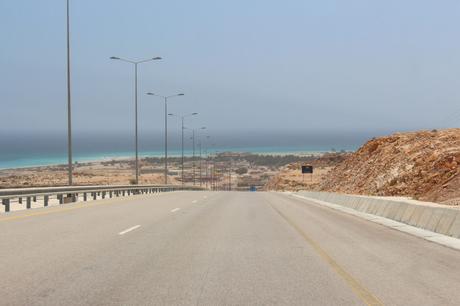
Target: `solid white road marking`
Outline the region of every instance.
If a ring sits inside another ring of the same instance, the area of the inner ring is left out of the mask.
[[[119,235],[123,235],[140,227],[141,227],[141,225],[137,225],[135,226],[134,226],[123,231],[119,233]]]
[[[192,203],[197,203],[197,200],[193,200]]]
[[[172,210],[171,211],[171,212],[175,212],[179,210],[180,210],[180,208],[176,208]]]

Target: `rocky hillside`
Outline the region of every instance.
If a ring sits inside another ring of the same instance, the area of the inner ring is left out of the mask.
[[[320,184],[320,190],[348,193],[391,196],[396,195],[411,196],[418,199],[456,205],[460,205],[460,129],[448,129],[444,130],[423,131],[406,133],[397,133],[390,136],[371,139],[356,152],[348,157],[325,175]]]

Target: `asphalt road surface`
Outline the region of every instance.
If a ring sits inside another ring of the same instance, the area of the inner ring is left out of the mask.
[[[159,195],[144,195],[121,199],[111,199],[10,213],[0,215],[0,305],[460,305],[460,252],[398,231],[280,193],[244,192],[177,192]]]

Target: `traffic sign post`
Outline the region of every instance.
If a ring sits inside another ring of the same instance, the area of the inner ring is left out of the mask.
[[[303,178],[303,182],[304,181],[304,177],[305,173],[310,173],[311,175],[311,182],[312,180],[313,170],[313,166],[311,165],[302,165],[301,169]]]

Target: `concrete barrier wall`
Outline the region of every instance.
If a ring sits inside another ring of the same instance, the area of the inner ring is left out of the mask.
[[[302,191],[299,195],[314,199],[344,206],[358,211],[383,217],[424,229],[457,238],[460,238],[460,209],[454,207],[450,207],[439,205],[432,203],[409,200],[398,200],[380,197],[376,197],[352,195],[323,192],[314,192]]]

